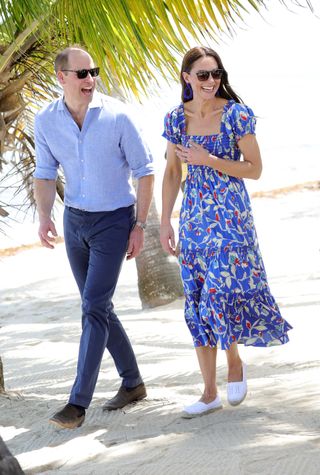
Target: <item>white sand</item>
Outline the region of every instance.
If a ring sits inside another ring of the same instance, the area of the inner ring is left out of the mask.
[[[63,245],[59,244],[54,251],[35,249],[0,259],[0,350],[5,370],[5,381],[9,396],[0,396],[0,433],[27,474],[36,474],[117,475],[207,474],[226,475],[318,475],[320,471],[319,375],[320,291],[319,232],[320,192],[302,192],[275,199],[254,199],[253,203],[260,242],[272,290],[282,310],[283,316],[295,327],[290,333],[290,343],[282,347],[267,349],[243,348],[242,355],[248,366],[249,393],[246,401],[238,408],[229,407],[226,402],[226,364],[224,352],[219,352],[218,381],[221,395],[225,405],[222,411],[198,419],[184,420],[179,417],[183,405],[197,399],[201,392],[202,384],[190,336],[183,320],[183,300],[150,311],[141,311],[137,293],[135,263],[125,263],[115,299],[115,305],[133,343],[148,390],[148,399],[121,411],[102,413],[101,406],[118,388],[119,380],[110,357],[105,355],[95,394],[83,426],[73,431],[59,430],[48,424],[49,416],[65,403],[74,377],[80,329],[79,297],[68,267]]]

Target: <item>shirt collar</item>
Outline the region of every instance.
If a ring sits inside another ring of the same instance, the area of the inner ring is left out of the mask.
[[[89,104],[88,109],[96,108],[100,108],[103,106],[102,101],[102,97],[100,93],[96,91],[94,91],[93,97],[91,102]],[[64,96],[62,96],[58,101],[58,110],[64,110],[65,106],[64,100]]]

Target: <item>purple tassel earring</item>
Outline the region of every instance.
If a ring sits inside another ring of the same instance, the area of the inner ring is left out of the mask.
[[[191,83],[186,83],[186,87],[184,88],[183,97],[185,101],[189,101],[193,99],[193,93],[192,88],[190,84]]]

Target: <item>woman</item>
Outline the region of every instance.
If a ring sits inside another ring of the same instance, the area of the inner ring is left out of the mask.
[[[261,176],[262,166],[259,148],[255,135],[255,117],[251,109],[245,106],[230,86],[227,73],[218,54],[208,47],[197,47],[188,51],[183,60],[180,78],[182,86],[182,103],[166,115],[164,136],[167,140],[167,164],[163,181],[163,203],[161,227],[161,242],[164,250],[173,255],[178,253],[175,247],[175,238],[170,219],[181,181],[181,163],[187,163],[188,171],[180,216],[179,236],[179,258],[185,295],[185,320],[192,335],[204,383],[204,391],[200,400],[185,408],[183,415],[188,418],[212,412],[222,407],[216,384],[216,365],[217,345],[226,350],[228,369],[227,398],[230,405],[238,405],[245,399],[247,391],[246,368],[238,353],[238,343],[263,347],[287,343],[288,339],[287,332],[291,327],[281,316],[279,309],[270,292],[254,226],[250,201],[243,178],[257,179]]]

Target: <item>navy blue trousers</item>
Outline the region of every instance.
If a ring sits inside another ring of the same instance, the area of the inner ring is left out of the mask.
[[[70,394],[69,402],[87,408],[91,402],[99,372],[104,351],[106,347],[113,359],[120,377],[122,378],[122,385],[126,387],[134,387],[142,382],[133,349],[126,333],[113,308],[112,298],[114,293],[123,260],[125,256],[127,247],[129,234],[134,222],[134,206],[107,212],[89,212],[66,207],[64,213],[64,234],[67,253],[73,274],[79,289],[82,301],[82,333],[80,341],[76,378]]]

